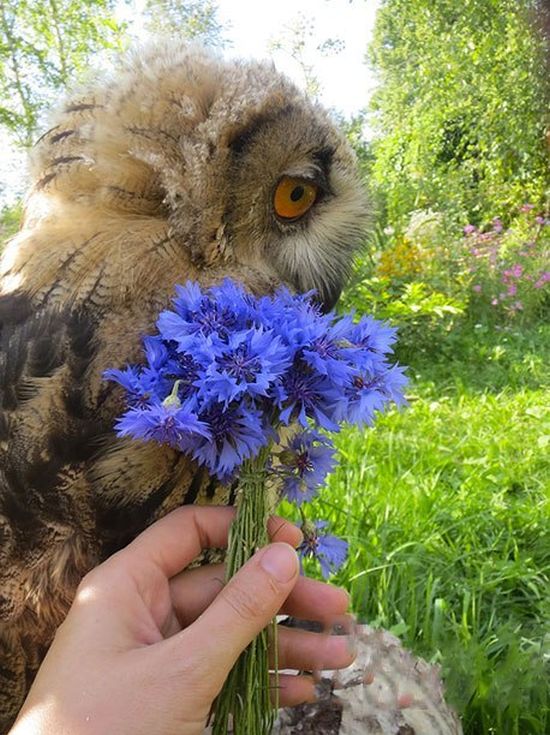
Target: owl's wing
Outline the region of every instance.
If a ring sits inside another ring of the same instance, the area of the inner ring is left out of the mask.
[[[125,407],[121,389],[101,379],[103,370],[113,365],[113,350],[119,349],[119,365],[124,363],[124,339],[115,344],[105,337],[104,325],[125,323],[124,315],[103,315],[92,308],[36,307],[24,293],[0,296],[0,734],[8,728],[23,701],[29,681],[71,601],[77,584],[89,569],[129,541],[154,520],[183,503],[228,502],[228,489],[221,489],[189,459],[167,447],[117,438],[113,431],[114,419]]]
[[[37,566],[59,573],[60,555],[64,555],[64,578],[69,572],[66,556],[79,556],[77,549],[86,549],[87,561],[73,559],[77,579],[90,566],[130,540],[157,517],[182,503],[222,501],[215,485],[190,460],[167,447],[117,438],[113,431],[114,420],[125,408],[121,389],[101,379],[104,370],[111,366],[112,344],[106,345],[101,323],[106,319],[89,308],[35,308],[24,294],[0,296],[0,552],[0,579],[11,576],[16,567],[27,574]],[[3,594],[0,598],[0,620],[16,615],[21,602]]]
[[[75,574],[74,564],[68,564],[67,539],[84,522],[73,494],[62,490],[63,480],[90,456],[95,437],[104,430],[102,425],[79,412],[78,386],[84,364],[90,359],[93,345],[86,340],[89,332],[86,317],[50,309],[36,310],[28,297],[21,293],[0,296],[0,733],[8,728],[18,710],[56,622],[57,613],[67,605],[76,580],[68,584],[67,574]]]
[[[89,520],[89,513],[83,516],[82,497],[66,488],[71,478],[91,457],[97,448],[97,443],[110,429],[104,417],[89,410],[84,401],[85,374],[97,350],[93,337],[94,323],[92,316],[83,310],[75,312],[68,309],[44,308],[36,309],[24,294],[15,293],[0,297],[0,528],[0,620],[4,621],[20,614],[28,591],[20,581],[39,566],[44,569],[49,555],[80,526]],[[17,580],[16,588],[6,595],[5,588],[13,578]]]

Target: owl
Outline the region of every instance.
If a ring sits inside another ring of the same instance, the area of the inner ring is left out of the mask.
[[[116,68],[64,104],[31,154],[32,183],[20,232],[6,247],[0,265],[0,734],[9,728],[82,576],[164,514],[183,504],[232,503],[236,487],[220,485],[188,458],[167,447],[115,437],[112,425],[125,406],[121,389],[103,380],[103,370],[141,361],[141,337],[151,332],[159,312],[170,305],[175,285],[192,279],[206,287],[230,276],[254,294],[270,293],[281,283],[298,292],[314,289],[326,309],[336,302],[363,231],[366,205],[353,153],[326,113],[267,63],[224,60],[201,49],[168,39],[127,55]]]

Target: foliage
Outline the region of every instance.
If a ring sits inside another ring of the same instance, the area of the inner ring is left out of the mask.
[[[435,3],[430,0],[384,0],[378,12],[370,59],[380,83],[372,99],[373,123],[376,129],[374,180],[387,199],[387,215],[390,222],[402,226],[404,219],[412,210],[434,208],[455,220],[479,224],[494,214],[504,215],[520,200],[542,204],[549,187],[546,133],[548,122],[546,59],[549,40],[537,31],[535,0],[519,3],[515,0],[445,0]]]
[[[20,201],[13,206],[9,207],[5,206],[0,211],[0,253],[5,242],[13,235],[17,232],[22,216],[22,202]]]
[[[401,232],[389,225],[382,230],[378,227],[370,238],[368,251],[358,262],[353,281],[342,302],[345,308],[355,307],[359,312],[368,311],[399,326],[398,350],[400,358],[408,364],[411,352],[423,351],[432,354],[445,348],[452,330],[466,323],[500,324],[513,323],[528,324],[545,317],[548,312],[550,287],[550,219],[528,203],[516,208],[516,216],[506,228],[497,216],[482,229],[470,224],[463,227],[453,227],[441,212],[415,210]]]
[[[432,288],[424,282],[418,281],[410,283],[399,281],[393,282],[390,277],[373,275],[358,281],[348,289],[342,303],[372,314],[377,318],[389,321],[399,326],[399,339],[397,347],[399,359],[407,364],[410,360],[410,355],[419,350],[433,350],[434,344],[439,344],[454,326],[457,320],[464,313],[464,305],[458,300]]]
[[[468,295],[466,291],[457,288],[446,255],[447,231],[441,227],[442,219],[437,212],[413,212],[409,225],[401,234],[391,226],[375,229],[369,240],[365,255],[358,260],[352,283],[343,296],[342,303],[343,308],[355,308],[361,313],[365,311],[399,326],[398,354],[401,360],[408,364],[409,354],[424,350],[432,352],[436,346],[442,343],[464,314],[468,303]]]
[[[519,330],[467,326],[451,333],[447,351],[436,356],[417,353],[411,369],[410,407],[384,415],[368,432],[349,430],[337,438],[341,464],[314,505],[318,514],[329,519],[337,532],[350,540],[350,560],[336,580],[352,591],[352,604],[360,619],[390,629],[419,654],[442,665],[449,699],[461,712],[466,735],[546,734],[549,723],[547,620],[549,616],[550,536],[547,520],[550,508],[548,447],[550,427],[545,416],[550,394],[547,366],[550,356],[550,333],[546,325]]]
[[[115,48],[120,45],[122,30],[113,19],[114,0],[21,0],[16,3],[0,0],[0,124],[24,147],[31,146],[45,109],[51,104],[57,92],[74,84],[85,68],[91,56],[101,50]]]
[[[178,0],[147,0],[144,9],[144,14],[148,29],[154,33],[161,32],[176,33],[180,36],[189,40],[193,39],[205,45],[216,47],[222,47],[227,44],[223,36],[223,29],[218,20],[217,15],[218,10],[217,5],[213,0],[189,0],[183,3]]]

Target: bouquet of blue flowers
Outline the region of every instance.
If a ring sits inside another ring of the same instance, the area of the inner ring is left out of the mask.
[[[326,532],[325,521],[307,521],[302,505],[311,499],[334,465],[334,446],[324,431],[337,432],[342,422],[370,426],[377,411],[383,410],[389,402],[403,403],[403,390],[407,381],[403,368],[388,361],[396,330],[365,316],[356,323],[352,315],[322,314],[311,294],[293,295],[283,287],[272,296],[255,297],[228,279],[221,284],[204,291],[195,282],[177,287],[173,310],[162,311],[157,322],[158,334],[143,338],[146,364],[105,371],[105,376],[126,388],[128,408],[115,424],[118,435],[167,444],[192,458],[223,483],[238,481],[237,514],[230,536],[226,567],[229,578],[267,541],[266,523],[282,494],[300,507],[304,540],[300,550],[304,556],[317,558],[326,577],[346,560],[347,543]],[[231,719],[233,732],[260,735],[271,730],[272,718],[267,652],[267,630],[240,657],[215,705],[214,734],[226,733]]]

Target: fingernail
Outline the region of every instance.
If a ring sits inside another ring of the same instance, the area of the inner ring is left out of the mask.
[[[298,572],[298,560],[295,550],[289,545],[282,542],[274,543],[267,547],[260,559],[260,564],[264,570],[278,581],[282,583],[289,582]]]

